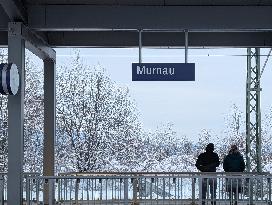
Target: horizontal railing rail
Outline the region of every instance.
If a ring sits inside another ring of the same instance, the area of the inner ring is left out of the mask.
[[[269,172],[225,172],[66,172],[64,173],[59,173],[58,176],[88,176],[107,175],[115,175],[124,176],[129,175],[127,176],[150,175],[242,175],[256,175],[260,176],[260,175],[264,176],[268,176],[272,174]]]
[[[137,205],[186,204],[197,204],[201,205],[208,204],[256,204],[271,204],[271,181],[272,175],[269,173],[227,173],[221,172],[217,173],[183,172],[178,173],[170,172],[156,172],[152,173],[148,172],[134,173],[129,172],[123,173],[113,172],[95,173],[63,173],[58,176],[28,176],[26,179],[26,190],[27,196],[26,200],[28,205],[43,204],[45,200],[50,204],[63,204],[61,205],[72,204],[80,205],[87,204],[122,204],[126,205],[131,204]],[[45,186],[50,194],[45,194]]]

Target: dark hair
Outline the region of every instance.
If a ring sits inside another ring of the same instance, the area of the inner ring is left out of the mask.
[[[237,145],[231,145],[231,150],[230,148],[229,154],[232,154],[239,153],[239,151]]]
[[[213,143],[209,143],[206,147],[206,151],[209,152],[213,152],[214,150],[214,144]]]

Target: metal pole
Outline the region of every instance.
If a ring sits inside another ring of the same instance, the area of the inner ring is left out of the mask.
[[[261,92],[260,83],[260,48],[253,48],[255,49],[247,48],[247,75],[246,98],[246,153],[247,167],[247,171],[255,171],[260,172],[262,171],[261,162],[261,121],[260,98],[260,90]],[[256,169],[253,169],[252,165],[252,161],[255,161],[256,165]],[[255,147],[255,150],[252,148]]]
[[[142,63],[142,31],[140,28],[139,33],[139,63]]]
[[[56,82],[55,84],[56,75],[56,71],[55,67],[56,65],[54,61],[50,59],[46,59],[45,61],[44,59],[44,140],[43,163],[43,175],[46,176],[54,176],[55,146],[55,123],[56,125],[55,110],[56,109],[55,102],[56,102],[55,98]],[[50,183],[44,185],[44,195],[45,193],[44,200],[45,204],[50,204],[49,200],[48,202],[49,196],[48,194]]]
[[[257,172],[262,172],[261,161],[261,121],[260,96],[261,98],[260,93],[261,89],[260,84],[260,74],[261,70],[260,65],[260,48],[256,48],[256,57],[257,55],[256,62],[256,77],[257,81],[255,85],[256,89],[256,111],[255,115],[256,119],[256,155],[257,163],[256,161],[257,167]]]
[[[8,171],[8,186],[7,199],[8,205],[18,205],[22,204],[22,187],[23,159],[23,144],[24,140],[23,131],[24,109],[24,103],[25,73],[25,42],[22,36],[22,23],[16,22],[12,22],[8,24],[8,61],[17,65],[19,73],[20,79],[19,89],[17,94],[13,96],[8,96]]]
[[[185,30],[185,63],[188,63],[188,30]]]
[[[250,94],[251,76],[251,48],[248,48],[247,51],[247,72],[246,91],[246,166],[247,172],[250,172],[251,170],[250,149],[251,151],[251,141],[250,116]]]

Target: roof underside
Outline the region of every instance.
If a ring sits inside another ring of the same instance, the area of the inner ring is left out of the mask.
[[[188,29],[189,35],[189,46],[194,47],[272,47],[272,0],[21,0],[10,0],[8,1],[0,1],[0,45],[7,45],[7,38],[8,22],[13,21],[21,21],[32,30],[38,33],[50,46],[95,47],[132,47],[140,45],[138,41],[139,37],[138,30],[143,30],[143,46],[158,47],[177,47],[184,46],[184,31]]]
[[[128,5],[135,6],[188,6],[192,5],[205,6],[216,6],[214,5],[221,6],[251,6],[272,5],[272,1],[270,0],[24,0],[25,4],[28,5],[80,5],[84,4],[85,5],[115,5],[115,6],[119,5],[124,6]]]

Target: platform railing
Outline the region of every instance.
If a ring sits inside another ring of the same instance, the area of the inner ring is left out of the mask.
[[[188,204],[216,204],[241,204],[271,204],[271,180],[272,176],[268,173],[197,173],[146,173],[72,173],[49,177],[41,176],[29,176],[26,181],[27,193],[27,197],[26,201],[28,205],[40,204],[44,204],[43,193],[43,187],[48,184],[49,188],[49,204],[74,204],[78,205],[87,204],[115,204],[122,204],[126,205],[131,204],[151,205]]]
[[[4,205],[7,200],[7,182],[8,178],[7,176],[7,172],[0,172],[0,205]],[[25,190],[28,190],[26,186],[27,185],[26,180],[29,177],[35,177],[40,176],[40,173],[32,173],[28,172],[30,173],[23,173],[23,200],[24,202],[27,196],[27,191]]]
[[[7,196],[6,195],[6,187],[7,177],[6,173],[0,173],[0,205],[4,205],[4,200],[5,200]]]

